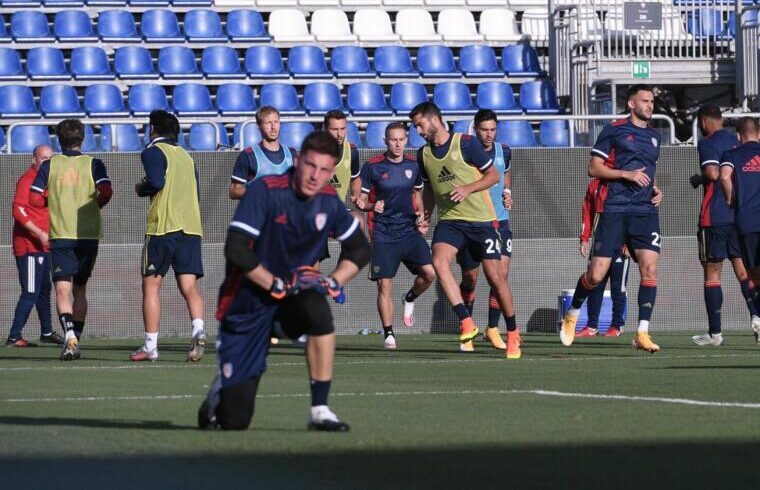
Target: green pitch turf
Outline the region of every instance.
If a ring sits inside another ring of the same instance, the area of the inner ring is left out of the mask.
[[[474,354],[460,354],[452,336],[400,336],[398,352],[383,351],[381,335],[340,337],[330,406],[353,427],[348,434],[309,433],[305,429],[309,400],[303,351],[287,344],[272,349],[269,371],[262,380],[252,429],[237,433],[205,432],[195,429],[196,411],[215,372],[213,351],[197,366],[184,363],[185,341],[162,339],[160,362],[132,365],[126,356],[140,341],[85,340],[81,362],[61,363],[56,348],[2,349],[0,361],[0,488],[280,488],[467,488],[744,488],[758,488],[760,465],[760,349],[750,335],[729,335],[721,348],[696,348],[687,335],[655,337],[664,350],[655,356],[631,351],[629,334],[620,339],[588,339],[564,349],[556,336],[526,335],[522,361],[508,361],[481,342]]]

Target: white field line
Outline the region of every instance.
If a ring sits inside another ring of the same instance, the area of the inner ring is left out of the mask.
[[[637,396],[609,394],[580,393],[564,392],[538,389],[516,390],[474,390],[452,391],[415,391],[334,393],[333,397],[394,397],[417,396],[435,396],[512,395],[531,395],[535,396],[640,402],[685,405],[705,407],[728,408],[760,409],[760,403],[744,402],[729,402],[700,400],[684,398]],[[200,399],[202,394],[193,395],[183,394],[181,395],[146,395],[126,396],[39,398],[20,398],[0,399],[0,403],[36,403],[69,402],[114,401],[138,401]],[[257,398],[306,398],[309,394],[262,394]]]

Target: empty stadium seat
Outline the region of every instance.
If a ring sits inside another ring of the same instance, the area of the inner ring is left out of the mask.
[[[281,124],[280,137],[280,141],[284,146],[295,148],[296,150],[300,150],[303,141],[307,135],[314,131],[314,127],[311,123],[305,122],[286,122]]]
[[[400,82],[392,85],[390,93],[390,104],[393,110],[399,115],[405,115],[420,103],[428,100],[426,88],[423,84],[416,82]]]
[[[522,110],[516,102],[512,88],[510,84],[499,81],[481,83],[478,85],[476,99],[477,106],[482,109],[490,109],[499,114],[522,114]]]
[[[89,116],[94,117],[125,117],[130,114],[126,109],[121,91],[117,86],[110,84],[94,84],[86,87],[84,94],[84,109]]]
[[[385,10],[377,8],[370,8],[368,9],[360,9],[355,12],[353,23],[354,31],[360,42],[395,42],[399,40],[399,36],[394,33],[389,15]]]
[[[150,42],[180,42],[184,41],[184,37],[181,32],[178,20],[175,13],[171,10],[159,9],[145,11],[142,15],[141,26],[141,32],[144,39]]]
[[[522,43],[518,44],[505,46],[502,52],[502,63],[504,71],[511,77],[524,77],[522,76],[536,77],[540,76],[544,73],[542,69],[535,49],[527,43]]]
[[[507,121],[499,121],[497,124],[497,134],[496,139],[499,143],[506,144],[513,148],[518,147],[533,147],[538,146],[536,140],[529,122],[520,120],[511,120]]]
[[[458,69],[457,69],[453,54],[447,46],[439,45],[426,45],[419,48],[417,54],[417,65],[418,69],[424,77],[442,78],[446,77],[453,78],[462,76]]]
[[[423,146],[427,144],[427,143],[418,133],[414,125],[410,125],[408,133],[408,146],[415,149]]]
[[[240,135],[242,123],[239,123],[235,125],[233,132],[233,142],[236,148],[242,148],[240,149],[252,146],[260,142],[262,138],[260,131],[257,125],[252,123],[246,124],[243,130],[242,139]]]
[[[99,150],[98,144],[92,126],[87,123],[84,127],[84,137],[81,148],[83,153],[90,153],[95,152]]]
[[[472,102],[469,89],[464,83],[458,82],[443,82],[435,85],[433,95],[433,100],[440,109],[442,113],[455,115],[474,114],[476,109]]]
[[[385,136],[385,129],[389,123],[388,121],[372,121],[367,123],[365,136],[366,142],[366,146],[369,148],[387,148],[384,140]]]
[[[144,146],[139,136],[137,127],[132,124],[119,124],[117,125],[103,125],[101,128],[101,146],[104,151],[134,152],[143,150]]]
[[[45,145],[52,146],[52,142],[49,133],[48,126],[43,126],[20,125],[13,127],[10,132],[11,140],[11,151],[14,153],[32,153],[35,147],[39,145]]]
[[[140,42],[140,36],[138,32],[133,14],[130,12],[122,10],[108,10],[100,12],[97,21],[98,34],[102,41],[107,42]]]
[[[687,31],[699,39],[706,38],[717,38],[723,34],[723,23],[722,12],[713,8],[700,8],[687,13]]]
[[[133,115],[137,116],[149,114],[153,110],[158,109],[167,110],[171,110],[167,99],[166,92],[163,86],[154,84],[135,84],[130,87],[128,96],[129,108]]]
[[[341,78],[373,78],[377,75],[371,68],[366,50],[359,46],[339,46],[332,49],[330,53],[331,61],[331,68],[336,77]]]
[[[485,9],[481,12],[480,19],[480,32],[486,41],[493,42],[512,42],[521,40],[523,37],[518,28],[516,17],[512,10],[505,8],[493,8],[489,9]]]
[[[504,77],[504,71],[499,67],[495,52],[490,46],[482,45],[468,45],[461,48],[459,54],[461,72],[468,77]]]
[[[97,37],[94,32],[92,24],[87,12],[79,10],[62,10],[55,14],[54,21],[54,33],[58,40],[62,42],[93,42],[97,41]]]
[[[441,41],[441,36],[436,33],[431,14],[427,10],[421,9],[404,9],[399,11],[396,17],[396,34],[400,37],[402,41],[409,42]]]
[[[543,42],[547,40],[549,28],[548,27],[548,9],[544,8],[538,8],[534,9],[528,9],[523,12],[521,25],[522,29],[522,34],[529,36],[533,42]]]
[[[114,79],[115,75],[111,69],[107,54],[102,48],[91,46],[74,48],[71,53],[70,64],[71,72],[74,78],[78,80],[101,80]]]
[[[218,112],[213,104],[209,90],[206,85],[195,83],[181,83],[174,87],[172,100],[175,113],[179,116],[215,116]]]
[[[38,8],[42,5],[42,0],[0,0],[0,6],[7,8],[24,8],[28,7],[33,8]]]
[[[347,105],[349,109],[354,115],[379,116],[391,115],[392,113],[386,102],[382,86],[371,82],[360,82],[349,86],[347,94]]]
[[[160,75],[156,72],[154,64],[149,51],[145,48],[140,46],[127,46],[116,49],[114,56],[114,68],[117,75],[122,79],[156,79]]]
[[[0,16],[0,43],[9,42],[11,42],[11,37],[8,32],[5,23],[5,18],[1,13]]]
[[[172,5],[175,7],[201,6],[205,7],[206,6],[212,6],[213,3],[212,0],[172,0]]]
[[[216,97],[217,108],[222,116],[252,116],[256,111],[256,107],[254,97],[254,91],[249,85],[241,83],[229,83],[218,86]]]
[[[202,53],[201,62],[201,69],[205,76],[210,79],[220,78],[229,79],[241,79],[246,77],[246,74],[242,71],[237,52],[234,48],[227,46],[211,46],[205,48]]]
[[[99,6],[105,6],[110,7],[114,6],[119,7],[126,7],[128,2],[125,0],[86,0],[87,7],[88,6],[94,7]]]
[[[203,76],[198,68],[194,53],[190,48],[183,46],[166,46],[159,49],[158,60],[158,70],[162,77],[166,79],[199,79]]]
[[[184,29],[185,35],[190,42],[224,42],[228,39],[222,28],[222,23],[218,13],[212,10],[204,9],[189,10],[185,15],[184,20]]]
[[[170,7],[170,0],[129,0],[129,5],[133,7]]]
[[[6,141],[5,132],[3,128],[0,128],[0,151],[5,151],[6,143]]]
[[[357,41],[357,36],[351,33],[349,22],[345,12],[339,9],[321,9],[314,12],[311,17],[311,33],[318,42],[339,42],[344,43]]]
[[[62,51],[56,48],[50,47],[38,47],[30,49],[27,53],[27,72],[32,80],[65,80],[71,78],[67,69]]]
[[[269,33],[276,42],[311,42],[315,39],[309,32],[304,14],[300,10],[292,9],[282,9],[271,12],[269,19]]]
[[[213,124],[201,123],[196,123],[191,125],[188,136],[187,143],[191,151],[216,151],[219,146],[226,147],[230,147],[230,142],[225,128],[223,124],[217,122],[218,133]]]
[[[275,47],[271,45],[258,45],[249,47],[246,51],[245,60],[245,67],[246,71],[251,78],[280,79],[285,79],[289,78],[289,72],[285,70],[282,58],[279,50]]]
[[[31,88],[21,85],[0,85],[0,116],[7,118],[12,118],[39,117],[40,113],[37,107]]]
[[[469,10],[463,9],[444,9],[439,13],[438,20],[438,32],[444,41],[455,42],[477,42],[483,40],[483,36],[478,33],[473,15]]]
[[[26,11],[22,10],[12,14],[10,21],[10,33],[13,39],[19,42],[52,42],[54,39],[51,33],[47,18],[44,13],[36,11]]]
[[[474,133],[474,123],[472,119],[465,119],[463,120],[459,120],[454,122],[452,126],[451,131],[455,133],[471,134],[472,136]]]
[[[347,133],[346,137],[349,143],[356,145],[358,148],[363,146],[358,126],[355,122],[349,121],[347,124]]]
[[[298,5],[298,0],[256,0],[257,5],[260,7],[289,7]]]
[[[305,113],[298,98],[296,89],[293,85],[282,83],[271,83],[262,86],[260,90],[260,106],[271,106],[277,108],[282,115],[304,115]]]
[[[249,7],[255,5],[255,0],[214,0],[214,7]]]
[[[43,114],[48,117],[83,117],[85,114],[81,107],[76,90],[73,86],[54,84],[43,87],[40,94],[40,108]]]
[[[333,74],[328,70],[325,59],[324,54],[319,46],[313,45],[307,46],[295,46],[291,48],[288,53],[288,67],[291,73],[294,78],[307,78],[311,79],[328,78],[332,78]]]
[[[271,38],[266,30],[263,19],[260,13],[254,10],[238,9],[229,12],[227,16],[227,25],[226,23],[227,34],[233,42],[262,42],[269,41]],[[246,5],[253,4],[251,2]]]
[[[539,133],[541,145],[549,147],[565,147],[569,146],[569,137],[568,122],[560,120],[545,120],[540,123]]]
[[[520,88],[520,105],[527,114],[556,114],[560,112],[554,87],[548,80],[523,83]]]
[[[375,69],[380,77],[401,78],[415,78],[419,77],[419,72],[413,67],[410,54],[404,46],[390,45],[392,46],[380,46],[376,48],[374,59]]]
[[[2,47],[0,49],[0,81],[23,80],[27,78],[24,72],[20,57],[18,53],[15,49]]]
[[[344,110],[339,87],[330,82],[316,82],[310,84],[305,87],[304,92],[303,104],[306,111],[311,115],[323,115],[332,110]]]

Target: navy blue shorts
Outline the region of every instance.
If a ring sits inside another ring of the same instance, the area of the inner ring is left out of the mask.
[[[15,257],[19,276],[19,282],[24,293],[37,295],[41,294],[45,294],[49,295],[51,290],[50,269],[50,264],[48,254],[44,253],[32,253]]]
[[[760,268],[760,233],[754,232],[755,233],[740,234],[739,239],[743,262],[747,270]]]
[[[710,262],[717,263],[729,259],[739,258],[742,256],[739,241],[738,233],[734,225],[726,225],[722,226],[704,227],[700,228],[698,233],[699,253],[699,258],[701,262]]]
[[[67,246],[55,246],[54,241],[50,253],[50,258],[53,281],[73,281],[77,285],[85,285],[90,277],[98,254],[98,240],[89,240],[67,241]]]
[[[501,239],[501,255],[511,258],[512,254],[512,233],[509,226],[509,220],[503,220],[499,222],[499,232]],[[480,265],[480,260],[476,260],[469,251],[469,249],[463,249],[457,255],[457,263],[461,266],[462,270],[470,270],[478,268]]]
[[[446,243],[455,247],[460,252],[466,249],[476,261],[489,260],[500,260],[501,254],[502,242],[498,228],[491,222],[482,223],[458,221],[439,221],[435,229],[432,243]]]
[[[402,240],[393,242],[372,242],[372,255],[369,270],[369,279],[375,281],[379,279],[394,278],[402,261],[412,274],[418,274],[422,266],[432,264],[432,258],[430,248],[421,233],[414,233]]]
[[[594,232],[593,256],[612,258],[624,245],[628,245],[629,250],[650,250],[661,253],[661,238],[659,224],[659,215],[655,213],[626,213],[604,212],[599,214]]]
[[[171,266],[174,271],[175,275],[186,274],[194,274],[199,278],[204,276],[202,261],[201,237],[197,235],[191,235],[178,231],[159,236],[146,235],[142,255],[142,276],[165,276]]]

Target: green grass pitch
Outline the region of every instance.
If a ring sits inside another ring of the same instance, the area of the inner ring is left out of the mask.
[[[84,340],[82,361],[65,364],[57,360],[57,348],[3,349],[0,359],[0,488],[277,488],[465,488],[669,488],[758,488],[760,479],[760,349],[750,335],[729,335],[721,348],[696,348],[687,335],[653,335],[664,350],[653,356],[630,350],[630,333],[619,339],[581,339],[571,348],[562,347],[556,335],[526,335],[522,360],[510,361],[480,341],[474,354],[457,353],[453,335],[400,336],[398,352],[383,351],[381,335],[340,337],[330,406],[353,427],[348,434],[309,433],[305,429],[309,399],[303,351],[287,344],[272,349],[251,430],[236,433],[206,432],[195,429],[197,408],[216,369],[212,351],[197,366],[184,363],[185,341],[162,338],[159,363],[129,364],[126,356],[140,341]]]

